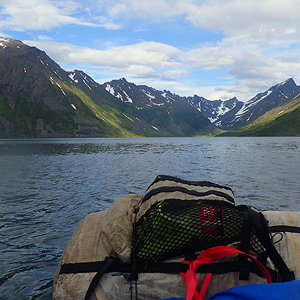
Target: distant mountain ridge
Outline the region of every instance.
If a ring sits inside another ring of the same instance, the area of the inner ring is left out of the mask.
[[[184,100],[191,104],[195,108],[199,111],[216,126],[221,129],[230,130],[241,128],[249,124],[267,112],[291,100],[291,98],[300,93],[300,87],[296,85],[293,79],[291,78],[270,88],[266,91],[258,94],[247,102],[240,101],[235,97],[228,100],[208,100],[203,97],[195,95],[192,97],[181,97],[168,91],[159,91],[146,86],[137,86],[128,82],[124,79],[110,81],[104,84],[105,89],[121,101],[125,103],[139,105],[142,107],[146,105],[150,107],[155,105],[158,106],[164,105],[167,101],[169,103]]]
[[[258,94],[247,102],[242,102],[234,98],[225,101],[219,100],[210,101],[198,96],[188,97],[187,99],[191,104],[205,115],[213,124],[222,129],[227,130],[231,130],[241,128],[249,124],[267,112],[290,100],[291,98],[300,93],[300,87],[296,85],[293,79],[289,77],[289,79],[272,87],[266,91]]]
[[[137,85],[129,82],[124,78],[100,84],[88,75],[79,70],[65,71],[44,52],[34,47],[30,47],[19,41],[0,38],[0,137],[45,137],[68,136],[178,136],[215,135],[222,130],[237,130],[247,126],[267,113],[292,101],[300,92],[300,88],[291,78],[279,84],[275,85],[266,91],[258,94],[247,102],[242,102],[235,98],[227,100],[215,100],[211,101],[196,95],[192,97],[182,97],[166,90],[160,91],[145,85]]]
[[[231,99],[227,100],[213,100],[213,101],[205,99],[205,98],[195,95],[192,97],[187,97],[187,101],[193,106],[201,112],[210,120],[212,124],[216,125],[218,127],[223,128],[223,120],[229,113],[233,114],[237,113],[244,103],[240,101],[235,97]]]
[[[0,39],[0,137],[40,137],[121,136],[191,136],[213,133],[217,129],[198,111],[185,101],[167,102],[163,105],[155,105],[156,101],[142,92],[138,98],[138,105],[134,106],[113,95],[105,89],[106,85],[101,85],[97,83],[89,76],[83,72],[77,70],[70,72],[65,71],[42,51],[34,47],[30,47],[19,41],[7,39]],[[134,90],[136,85],[130,84],[125,80],[121,80],[122,92],[125,98],[125,90],[130,94],[128,84]],[[150,88],[148,93],[155,91]]]
[[[248,125],[236,130],[228,131],[219,135],[226,136],[300,136],[300,95],[299,93],[289,101],[288,101],[264,114]]]

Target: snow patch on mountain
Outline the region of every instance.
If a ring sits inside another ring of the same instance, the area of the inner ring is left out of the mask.
[[[226,101],[222,101],[219,107],[217,107],[217,109],[212,112],[213,117],[208,117],[208,118],[212,124],[219,120],[220,116],[222,116],[229,112],[232,108],[227,107],[226,105]]]
[[[114,87],[113,87],[109,84],[107,84],[105,88],[105,90],[109,92],[111,95],[115,96],[115,92]]]
[[[133,103],[133,101],[128,95],[126,92],[126,91],[123,90],[124,95],[125,94],[127,101],[124,102]]]
[[[0,39],[0,45],[3,49],[7,48],[7,43],[11,42],[10,41],[9,39],[1,38]]]
[[[88,84],[85,79],[83,79],[83,83],[92,91],[92,89]]]
[[[147,97],[151,100],[156,98],[155,95],[150,94],[149,92],[144,89],[142,89],[142,90]]]
[[[119,99],[123,102],[129,103],[133,103],[133,101],[126,92],[125,90],[121,90],[121,92],[125,95],[122,95],[120,92],[116,91],[114,87],[109,84],[106,84],[105,90],[109,92],[110,94]],[[126,99],[123,98],[123,96],[125,96]]]
[[[239,120],[243,115],[249,111],[251,107],[255,106],[264,99],[270,95],[273,91],[271,89],[266,92],[262,94],[259,94],[252,99],[245,103],[242,107],[236,114],[234,120],[235,121]],[[247,121],[251,118],[252,114],[251,115],[247,120]]]
[[[56,82],[56,84],[60,89],[64,96],[66,96],[65,92],[64,91],[60,85],[58,85],[60,84]]]
[[[135,123],[136,122],[125,114],[123,113],[124,116],[129,120]]]
[[[279,87],[285,85],[287,83],[288,83],[289,80],[290,82],[290,78],[288,79],[283,82],[276,85],[276,87]]]
[[[70,79],[76,83],[78,83],[78,81],[79,80],[75,79],[75,75],[77,74],[74,73],[69,73],[68,75]]]

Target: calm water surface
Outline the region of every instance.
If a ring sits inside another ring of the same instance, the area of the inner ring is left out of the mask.
[[[300,211],[300,138],[129,138],[117,138],[113,139],[56,139],[22,140],[0,140],[0,299],[52,299],[52,280],[61,254],[70,237],[80,221],[86,214],[93,211],[107,209],[116,197],[129,193],[143,193],[159,173],[194,180],[205,180],[229,186],[234,190],[237,204],[249,204],[261,210],[289,210]]]

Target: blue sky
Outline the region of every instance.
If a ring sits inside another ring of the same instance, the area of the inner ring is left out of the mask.
[[[43,50],[66,70],[75,69],[83,70],[95,80],[100,83],[124,77],[135,84],[144,84],[161,90],[165,89],[183,96],[199,95],[211,100],[220,99],[228,99],[235,96],[242,101],[246,101],[270,87],[291,77],[300,85],[300,9],[299,0],[143,0],[84,0],[0,0],[0,36],[20,40],[27,44]]]

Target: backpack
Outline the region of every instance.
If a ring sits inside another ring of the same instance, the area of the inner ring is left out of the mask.
[[[266,265],[271,262],[275,265],[275,269],[271,270],[274,282],[279,281],[288,281],[294,279],[294,274],[290,271],[281,257],[272,244],[268,222],[262,214],[244,205],[236,206],[234,200],[233,193],[230,188],[222,186],[209,182],[191,182],[168,176],[161,175],[153,182],[140,202],[133,225],[133,231],[131,265],[132,265],[131,278],[136,279],[139,270],[145,270],[149,266],[177,256],[183,256],[187,259],[194,259],[199,252],[215,246],[226,245],[233,245],[246,253],[250,252],[258,257],[258,259]],[[244,256],[240,256],[237,262],[227,265],[227,267],[238,268],[241,280],[248,280],[250,271],[253,267]]]
[[[188,270],[188,265],[180,262],[193,260],[202,252],[209,248],[222,245],[231,245],[246,253],[250,253],[266,266],[272,277],[273,282],[290,280],[294,278],[290,269],[296,272],[300,270],[293,268],[293,264],[289,261],[289,269],[274,247],[267,221],[262,214],[246,206],[235,206],[234,195],[230,188],[205,181],[187,181],[164,175],[157,177],[149,187],[144,196],[130,195],[117,199],[107,211],[92,214],[87,216],[74,234],[64,253],[54,281],[54,299],[67,299],[67,295],[78,295],[81,300],[86,291],[86,299],[97,293],[97,299],[124,299],[129,296],[129,289],[138,295],[138,299],[147,300],[173,296],[184,297],[186,290],[185,284],[179,274]],[[213,264],[201,265],[196,272],[198,283],[202,282],[206,273],[214,274],[206,295],[210,296],[221,290],[240,284],[261,283],[265,281],[259,269],[242,255],[236,254],[226,261],[217,261]],[[293,244],[299,228],[299,213],[289,212],[294,216],[293,233],[286,232],[289,228],[287,220],[276,222],[283,212],[278,212],[278,216],[274,217],[271,228],[273,232],[279,232],[283,238],[275,245],[277,249],[284,241],[287,248]],[[136,291],[130,284],[136,284]],[[279,228],[273,225],[284,225]],[[98,295],[99,290],[104,296]],[[293,259],[298,257],[296,252]]]

